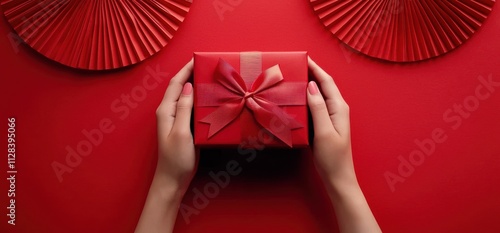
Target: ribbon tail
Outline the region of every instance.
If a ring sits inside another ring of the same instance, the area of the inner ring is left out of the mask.
[[[257,122],[264,128],[277,138],[286,144],[287,146],[292,147],[292,134],[291,129],[284,124],[283,120],[279,118],[275,115],[270,112],[263,109],[259,109],[261,110],[254,111],[254,116]]]
[[[237,118],[243,109],[244,105],[243,99],[237,102],[235,101],[227,102],[223,104],[214,111],[199,121],[201,122],[210,124],[208,135],[208,139],[214,135]]]
[[[303,126],[285,112],[278,106],[272,103],[260,100],[256,100],[253,98],[249,98],[247,101],[247,106],[251,109],[256,120],[260,125],[291,148],[293,144],[292,135],[292,129],[302,128]]]

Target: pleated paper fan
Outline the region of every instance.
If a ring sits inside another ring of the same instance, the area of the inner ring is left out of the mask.
[[[149,57],[157,52],[167,44],[185,18],[191,4],[192,0],[34,0],[2,0],[1,4],[6,18],[16,32],[28,45],[48,58],[71,67],[90,70],[103,70],[119,68],[137,63]]]
[[[423,60],[444,54],[461,45],[477,31],[492,10],[495,0],[310,0],[314,10],[324,25],[343,42],[358,51],[370,56],[386,60],[398,62],[407,62]]]

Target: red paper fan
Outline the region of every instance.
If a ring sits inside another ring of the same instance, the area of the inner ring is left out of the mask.
[[[191,0],[122,0],[118,1],[110,0],[3,0],[1,4],[6,18],[21,38],[31,47],[45,56],[67,66],[83,69],[96,70],[112,69],[126,66],[140,62],[157,52],[168,43],[189,10]]]
[[[356,50],[373,57],[398,62],[406,62],[422,60],[441,55],[454,49],[466,41],[483,23],[492,9],[495,0],[373,0],[310,0],[314,10],[326,27],[343,42]]]

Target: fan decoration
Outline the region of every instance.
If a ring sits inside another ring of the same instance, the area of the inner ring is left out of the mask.
[[[97,0],[2,0],[1,4],[6,18],[21,39],[34,49],[48,58],[71,67],[90,70],[108,70],[128,66],[140,62],[156,53],[167,44],[183,21],[190,7],[192,0],[123,0],[117,1]]]
[[[329,30],[343,42],[354,49],[369,56],[386,60],[398,62],[409,62],[422,60],[438,56],[446,53],[461,45],[477,31],[492,10],[495,0],[310,0],[314,10],[324,25]]]

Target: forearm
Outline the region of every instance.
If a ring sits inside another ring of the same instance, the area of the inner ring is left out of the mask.
[[[327,189],[329,195],[335,210],[338,221],[340,232],[345,233],[376,233],[381,231],[371,211],[354,174],[339,178],[328,178],[324,179]]]
[[[164,175],[157,172],[154,177],[147,197],[145,205],[135,232],[138,233],[160,233],[172,232],[173,230],[178,210],[182,200],[183,192],[169,179]]]

